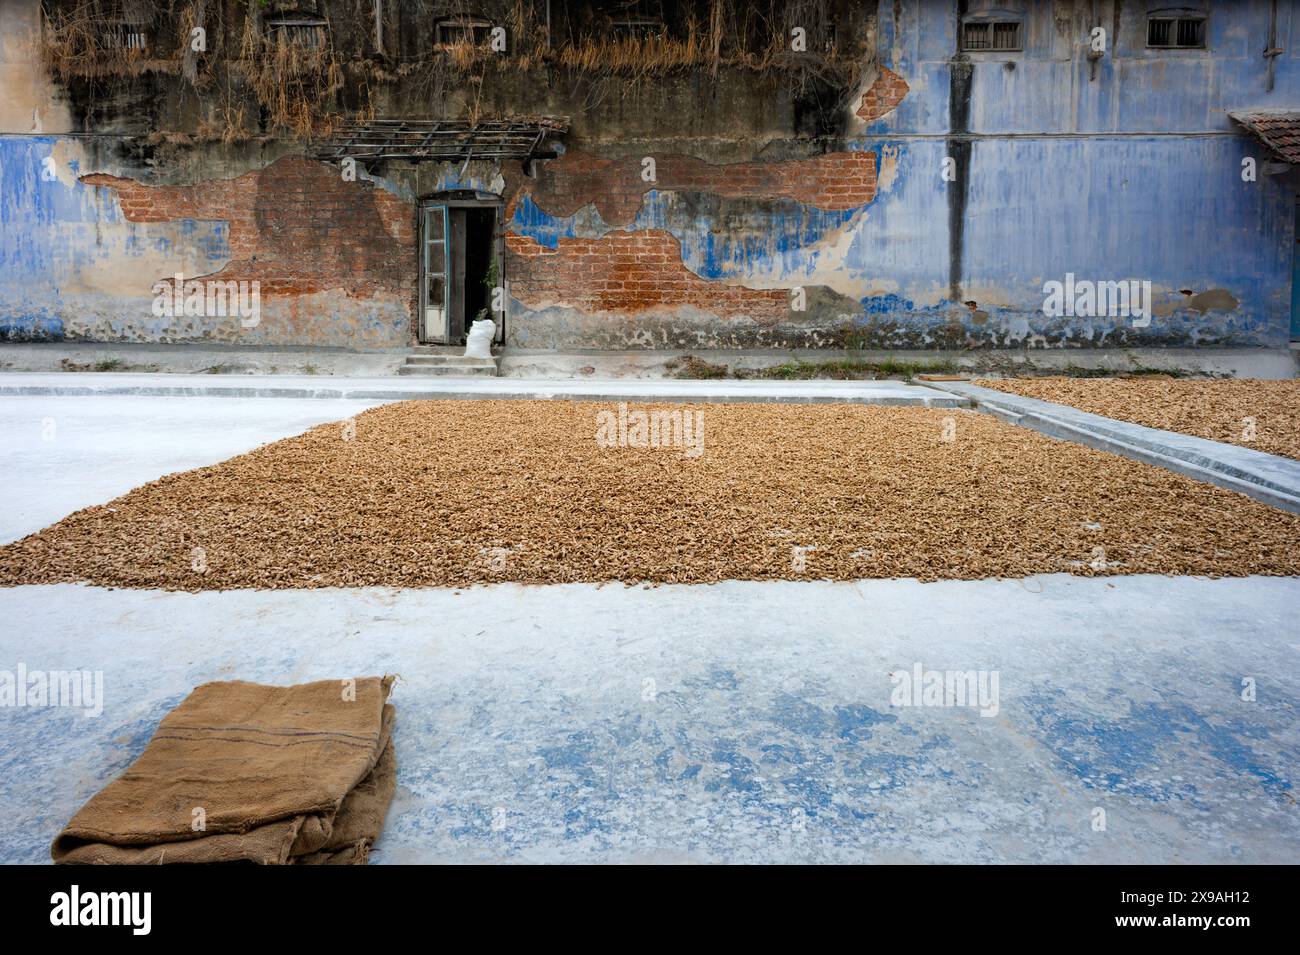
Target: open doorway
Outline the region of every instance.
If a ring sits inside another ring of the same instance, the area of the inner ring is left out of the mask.
[[[457,345],[465,344],[468,329],[477,318],[489,318],[497,323],[496,341],[503,341],[505,315],[492,313],[493,289],[502,285],[501,266],[500,199],[473,192],[441,193],[422,201],[420,209],[421,237],[421,260],[419,340],[423,343]]]

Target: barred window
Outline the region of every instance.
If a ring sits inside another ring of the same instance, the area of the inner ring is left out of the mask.
[[[107,24],[101,38],[103,48],[116,50],[121,49],[132,51],[147,51],[150,46],[150,32],[148,24],[141,22],[117,22]]]
[[[1202,17],[1149,17],[1148,22],[1147,46],[1154,48],[1205,48],[1206,20]]]
[[[319,17],[301,16],[285,16],[268,20],[266,26],[268,39],[278,44],[294,45],[310,49],[321,49],[326,46],[327,22]]]
[[[963,23],[961,48],[966,51],[987,52],[1005,52],[1022,50],[1021,25],[1020,21],[1010,20],[1006,21],[973,20]]]
[[[106,21],[96,35],[96,42],[99,48],[109,50],[121,50],[133,53],[144,53],[154,45],[154,26],[155,12],[152,4],[137,0],[119,0],[110,4]]]

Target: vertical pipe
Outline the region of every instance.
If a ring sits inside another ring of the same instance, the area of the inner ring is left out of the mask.
[[[1095,81],[1097,76],[1098,56],[1093,56],[1090,44],[1088,51],[1089,69],[1089,82]],[[1092,0],[1091,6],[1090,25],[1090,30],[1095,27],[1100,26],[1100,18],[1098,12],[1096,0]],[[1089,44],[1091,43],[1091,35],[1089,35]]]
[[[961,291],[964,251],[964,233],[972,144],[969,134],[973,65],[961,50],[962,25],[967,7],[966,0],[957,0],[957,49],[949,63],[950,72],[949,93],[949,135],[946,141],[947,153],[954,161],[956,180],[947,183],[949,260],[949,297],[955,304],[963,300]]]
[[[1271,0],[1270,9],[1269,35],[1265,55],[1267,62],[1267,69],[1266,92],[1272,92],[1274,88],[1276,56],[1281,52],[1277,48],[1277,0]]]

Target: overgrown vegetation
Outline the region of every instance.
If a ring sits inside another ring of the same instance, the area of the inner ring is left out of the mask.
[[[196,90],[213,90],[204,102],[197,139],[232,142],[260,133],[308,137],[327,133],[338,120],[371,118],[379,92],[387,87],[438,112],[452,89],[469,95],[458,99],[462,119],[482,119],[484,83],[491,74],[538,74],[543,83],[567,76],[583,84],[587,105],[626,92],[649,78],[694,73],[715,77],[721,69],[738,69],[786,83],[792,96],[808,98],[827,113],[838,108],[858,80],[865,51],[861,31],[844,31],[847,42],[832,28],[835,0],[680,0],[654,5],[666,15],[629,31],[625,17],[632,3],[600,0],[549,6],[534,0],[486,0],[481,6],[497,11],[492,26],[504,28],[505,51],[493,47],[492,39],[466,29],[446,43],[432,33],[435,16],[422,17],[418,45],[376,32],[372,3],[350,0],[319,4],[323,17],[319,34],[268,29],[268,14],[289,5],[252,0],[44,0],[43,57],[52,74],[63,81],[125,82],[149,72],[182,75]],[[466,0],[420,4],[420,10],[454,20],[479,14],[481,7]],[[385,3],[389,24],[412,22],[400,7]],[[203,30],[205,51],[194,51],[194,30]],[[792,30],[803,30],[803,49],[792,49]]]
[[[272,33],[262,29],[258,16],[246,16],[239,54],[238,68],[268,119],[270,126],[276,130],[289,132],[301,138],[327,133],[338,115],[331,108],[336,93],[344,86],[344,75],[327,30],[322,30],[319,45],[309,45],[282,31]]]
[[[1160,376],[1174,378],[1188,377],[1192,373],[1180,368],[1160,368],[1140,366],[1124,369],[1093,367],[1087,367],[1071,364],[1062,369],[1044,371],[1043,374],[1079,378],[1115,378]]]
[[[66,358],[60,361],[60,366],[63,371],[70,372],[99,372],[103,373],[119,371],[158,371],[157,365],[129,365],[121,359],[115,358],[100,359],[92,362],[79,363]]]
[[[81,79],[95,81],[116,77],[134,77],[146,72],[180,72],[181,50],[158,36],[154,28],[159,19],[176,20],[180,14],[175,0],[163,3],[110,0],[77,0],[73,2],[43,4],[44,19],[41,51],[44,62],[53,75],[65,82]]]
[[[792,97],[804,97],[815,91],[833,91],[833,101],[821,104],[828,111],[840,107],[861,74],[862,43],[840,44],[832,27],[831,0],[700,0],[671,4],[678,14],[658,27],[631,33],[619,32],[617,15],[634,4],[619,2],[568,4],[549,34],[541,17],[546,6],[517,0],[505,22],[509,36],[520,39],[508,56],[498,55],[486,44],[461,43],[443,50],[443,56],[429,59],[427,72],[437,75],[433,85],[464,82],[481,83],[488,71],[526,71],[542,68],[566,74],[587,83],[587,107],[655,78],[696,73],[716,77],[722,69],[743,70],[756,76],[784,82]],[[797,27],[803,32],[801,50],[792,50],[792,31]]]
[[[813,379],[866,380],[895,377],[909,380],[916,375],[951,373],[959,370],[958,362],[946,359],[908,360],[889,358],[875,360],[848,358],[823,361],[792,359],[779,364],[758,368],[730,368],[725,364],[713,363],[692,355],[681,355],[665,363],[665,367],[673,377],[683,379],[719,379],[731,377],[748,380],[809,380]]]
[[[956,372],[959,367],[956,362],[942,359],[911,361],[888,358],[876,361],[856,359],[847,359],[824,361],[808,361],[797,359],[774,366],[759,369],[737,370],[736,377],[741,378],[788,380],[827,379],[850,380],[866,380],[879,378],[898,377],[909,379],[916,375]]]
[[[691,355],[683,355],[668,361],[665,366],[675,378],[696,380],[705,379],[719,379],[728,377],[728,367],[724,364],[712,363]]]

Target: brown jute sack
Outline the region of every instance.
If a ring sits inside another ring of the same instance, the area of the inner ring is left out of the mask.
[[[128,864],[252,862],[267,864],[363,864],[381,828],[394,791],[396,767],[391,740],[395,711],[386,701],[393,677],[356,678],[354,698],[337,679],[282,688],[238,681],[201,684],[163,720],[143,753],[124,773],[88,801],[53,842],[52,855],[57,863]]]

